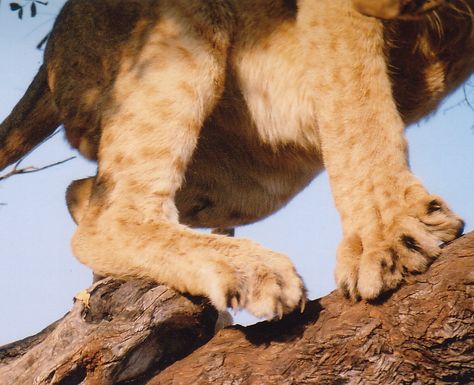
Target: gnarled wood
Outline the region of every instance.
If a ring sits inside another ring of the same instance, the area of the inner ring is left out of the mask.
[[[88,306],[78,300],[67,315],[36,336],[0,348],[0,384],[57,384],[66,385],[149,384],[283,384],[468,384],[474,381],[474,232],[446,246],[442,255],[425,274],[418,276],[387,299],[371,304],[363,302],[352,304],[335,291],[322,299],[309,302],[303,314],[293,314],[278,322],[264,322],[248,327],[235,326],[221,331],[208,343],[196,350],[211,337],[217,315],[203,300],[184,297],[165,287],[138,280],[126,282],[106,279],[93,286]]]
[[[111,385],[144,378],[191,352],[212,337],[218,313],[201,299],[188,298],[164,286],[138,280],[125,282],[106,278],[94,285],[90,290],[90,298],[85,297],[85,302],[76,301],[71,312],[36,336],[0,348],[0,385],[11,385],[72,385],[77,384],[100,385]]]
[[[404,286],[384,302],[373,304],[362,303],[351,304],[336,292],[308,304],[307,309],[303,315],[296,314],[278,322],[265,322],[247,328],[235,327],[222,331],[208,343],[183,360],[172,365],[150,381],[147,385],[194,384],[354,384],[394,385],[399,384],[442,384],[447,383],[466,384],[474,382],[474,232],[448,246],[426,274],[416,277],[412,283]]]

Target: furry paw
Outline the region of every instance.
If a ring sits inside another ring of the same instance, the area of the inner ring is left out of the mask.
[[[258,266],[250,271],[246,278],[247,282],[246,298],[243,303],[246,309],[258,317],[270,318],[277,316],[279,318],[299,307],[303,311],[306,301],[306,290],[302,280],[296,271],[292,263],[287,256],[272,252],[261,260]]]
[[[378,224],[377,231],[366,233],[354,233],[344,239],[339,247],[336,268],[336,278],[339,288],[349,297],[356,300],[361,298],[369,300],[379,297],[382,293],[397,288],[405,279],[408,275],[420,273],[426,271],[431,262],[440,254],[440,244],[454,239],[462,234],[464,224],[462,220],[450,211],[442,199],[436,196],[426,194],[405,207],[404,211],[392,216],[390,221],[385,225]],[[377,218],[373,218],[373,223],[377,223]]]
[[[299,307],[303,308],[306,301],[306,291],[302,279],[297,273],[293,265],[287,256],[267,250],[246,240],[232,240],[233,243],[237,243],[242,250],[246,250],[248,254],[244,256],[231,256],[227,261],[234,272],[232,277],[228,275],[224,280],[214,278],[209,281],[211,285],[208,296],[216,307],[220,310],[230,307],[236,311],[244,308],[257,317],[264,318],[281,317]]]

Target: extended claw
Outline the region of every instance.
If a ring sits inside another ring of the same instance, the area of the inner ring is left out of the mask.
[[[234,315],[236,315],[239,309],[239,302],[236,296],[233,296],[231,299],[230,303],[232,310],[233,308]]]
[[[303,313],[304,313],[306,306],[306,301],[307,301],[305,297],[303,298],[302,299],[300,305],[300,312]]]
[[[276,307],[276,313],[278,317],[279,321],[280,320],[282,319],[284,314],[283,307],[281,303],[278,303]]]

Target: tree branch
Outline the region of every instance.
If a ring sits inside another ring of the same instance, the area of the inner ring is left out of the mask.
[[[207,341],[213,336],[217,312],[202,299],[188,298],[164,286],[145,281],[120,281],[107,278],[95,284],[89,291],[90,299],[82,293],[81,300],[76,300],[72,310],[62,318],[35,336],[5,346],[0,349],[0,384],[31,385],[56,385],[91,384],[103,385],[123,383],[144,378],[188,354]]]
[[[222,330],[210,341],[217,313],[204,301],[182,296],[165,287],[138,280],[124,282],[106,278],[90,289],[90,299],[84,295],[65,317],[34,337],[0,348],[0,384],[18,384],[105,385],[112,384],[311,384],[466,384],[474,382],[474,233],[470,233],[446,247],[442,255],[425,274],[418,276],[383,301],[370,304],[363,302],[352,304],[336,292],[317,300],[309,302],[303,314],[292,314],[277,322],[264,322],[248,327],[236,326]]]
[[[221,332],[206,345],[183,360],[171,366],[151,380],[147,385],[206,384],[377,384],[472,384],[474,379],[474,233],[470,233],[447,247],[427,273],[414,278],[410,284],[402,287],[385,301],[372,304],[365,303],[351,304],[335,292],[319,300],[312,301],[303,315],[294,315],[280,322],[266,322],[245,328],[237,326]]]

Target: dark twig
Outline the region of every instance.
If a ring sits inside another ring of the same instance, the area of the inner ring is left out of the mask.
[[[469,99],[469,96],[467,92],[467,88],[465,85],[463,88],[464,98],[465,96],[465,102],[469,108],[473,111],[474,111],[474,106]]]
[[[66,159],[41,167],[28,166],[23,168],[18,168],[19,163],[23,160],[24,159],[22,159],[16,163],[12,170],[8,172],[4,175],[0,176],[0,181],[4,180],[14,175],[26,174],[33,173],[45,170],[52,167],[60,165],[69,161],[76,158],[76,156],[73,156]]]
[[[49,33],[45,35],[37,45],[36,48],[39,50],[41,50],[46,43],[49,38],[50,34],[51,33]]]
[[[473,103],[469,100],[469,95],[467,90],[467,86],[472,87],[472,83],[471,85],[470,82],[465,83],[462,88],[463,90],[463,94],[464,98],[458,102],[444,109],[443,110],[444,113],[448,112],[463,105],[465,105],[473,111],[474,111],[474,107]]]

